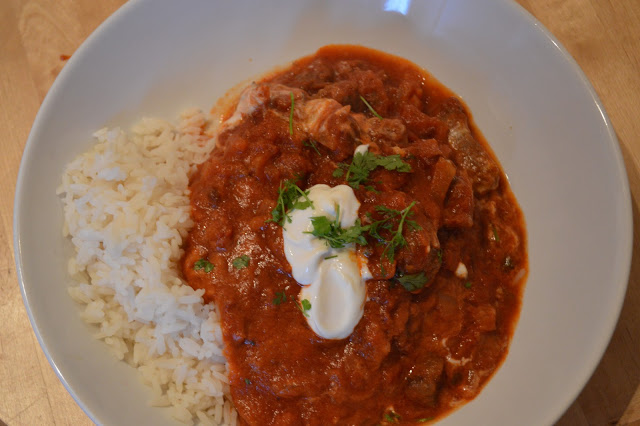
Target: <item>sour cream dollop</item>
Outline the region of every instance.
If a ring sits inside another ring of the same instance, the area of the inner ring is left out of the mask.
[[[350,186],[340,185],[333,188],[323,184],[310,187],[308,196],[314,206],[303,210],[293,210],[290,215],[293,222],[285,224],[283,231],[285,255],[292,268],[292,276],[303,286],[299,297],[300,301],[307,299],[311,304],[306,317],[308,324],[317,335],[329,339],[342,339],[348,337],[363,316],[366,293],[365,280],[372,278],[364,259],[359,259],[353,244],[337,249],[332,248],[323,240],[312,235],[313,228],[311,217],[327,216],[331,221],[335,220],[339,205],[339,219],[342,229],[354,226],[360,204]]]

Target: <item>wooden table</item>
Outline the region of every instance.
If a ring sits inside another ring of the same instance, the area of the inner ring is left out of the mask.
[[[0,421],[12,425],[82,425],[91,423],[60,383],[43,354],[32,331],[19,291],[12,248],[12,217],[14,190],[22,151],[36,113],[46,93],[65,63],[65,55],[71,55],[87,36],[125,1],[121,0],[0,0],[0,130],[0,244]],[[640,219],[640,84],[640,0],[517,0],[520,4],[540,20],[566,47],[582,68],[600,96],[617,132],[631,185],[634,223]],[[607,351],[586,387],[557,424],[564,425],[623,425],[640,424],[640,234],[635,229],[633,259],[628,290],[620,319]]]

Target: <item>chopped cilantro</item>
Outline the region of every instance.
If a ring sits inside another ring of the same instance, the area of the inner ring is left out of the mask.
[[[376,211],[384,215],[384,219],[374,222],[369,225],[369,234],[385,246],[382,257],[386,257],[389,262],[393,262],[395,258],[395,254],[397,250],[407,245],[406,240],[403,235],[403,229],[405,225],[412,230],[418,230],[422,228],[414,221],[406,219],[414,214],[410,211],[416,203],[414,200],[411,204],[401,211],[388,208],[384,206],[376,206]],[[380,233],[382,230],[386,230],[392,234],[391,240],[384,238]],[[397,226],[395,230],[393,228],[393,222],[397,222]]]
[[[332,220],[326,216],[311,217],[313,230],[309,233],[325,241],[331,248],[341,248],[348,244],[353,243],[363,246],[368,244],[365,237],[367,233],[385,247],[381,257],[386,257],[389,262],[394,262],[396,251],[407,244],[403,234],[403,229],[420,230],[420,226],[413,220],[409,219],[413,214],[411,210],[416,203],[415,201],[401,211],[391,209],[384,206],[376,206],[376,211],[384,217],[367,225],[362,225],[360,219],[356,219],[354,225],[346,229],[341,227],[339,217],[339,205],[336,209],[336,218]],[[369,220],[373,220],[372,216],[368,213]],[[381,234],[391,235],[390,239]]]
[[[295,209],[303,210],[309,207],[313,207],[313,202],[308,198],[309,191],[304,191],[295,184],[293,180],[286,180],[281,182],[278,192],[277,206],[271,212],[272,218],[265,222],[274,222],[284,227],[285,221],[291,222],[290,210]]]
[[[232,261],[232,265],[237,269],[241,269],[245,268],[249,265],[250,257],[247,255],[242,255],[238,257],[237,257]]]
[[[301,304],[296,304],[305,317],[309,317],[308,311],[311,309],[311,304],[308,299],[304,299],[299,303]]]
[[[492,231],[493,233],[493,237],[496,242],[500,242],[500,239],[496,228],[495,225],[491,224]]]
[[[340,213],[339,204],[336,207],[336,218],[332,221],[326,216],[318,216],[310,218],[314,229],[309,233],[323,240],[332,248],[341,248],[350,243],[355,243],[366,246],[367,242],[363,234],[368,228],[361,226],[360,219],[356,219],[355,224],[350,227],[345,229],[340,226]]]
[[[382,167],[387,170],[407,173],[412,171],[410,165],[404,162],[400,156],[396,154],[387,156],[379,156],[368,151],[363,152],[365,153],[358,152],[354,155],[351,164],[339,163],[338,168],[333,173],[334,177],[342,177],[346,169],[346,174],[345,178],[350,186],[357,190],[361,184],[367,181],[370,172],[378,167]]]
[[[399,276],[395,278],[406,290],[410,292],[422,289],[429,280],[424,271],[416,274],[408,274]]]
[[[251,381],[247,378],[245,378],[244,381],[246,385],[251,385]]]
[[[277,306],[287,301],[287,297],[284,291],[280,292],[276,292],[275,294],[275,297],[272,302],[273,304]]]
[[[312,148],[318,155],[322,155],[317,147],[316,142],[311,140],[305,140],[304,142],[303,140],[303,145]]]
[[[471,281],[466,281],[464,285],[465,288],[469,289],[473,286],[472,285]]]
[[[380,119],[382,119],[382,118],[367,101],[363,96],[360,96],[360,98],[365,104],[374,116],[375,116]]]
[[[397,423],[401,418],[402,417],[398,414],[392,411],[385,413],[385,420],[391,423]]]
[[[204,270],[205,273],[209,273],[214,269],[214,265],[204,258],[202,258],[195,262],[193,268],[195,271]]]

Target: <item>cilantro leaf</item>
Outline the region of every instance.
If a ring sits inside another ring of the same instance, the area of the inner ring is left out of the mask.
[[[396,281],[400,283],[406,290],[410,292],[422,289],[429,280],[423,270],[422,272],[415,274],[408,274],[396,277]]]
[[[349,244],[353,243],[363,246],[368,244],[366,237],[367,234],[385,247],[381,257],[386,257],[389,262],[394,262],[396,251],[407,245],[403,233],[404,229],[417,230],[422,229],[414,220],[408,219],[414,214],[411,210],[416,203],[415,201],[401,211],[382,206],[376,206],[376,211],[383,215],[382,219],[375,221],[367,225],[362,225],[360,218],[356,219],[354,225],[346,229],[341,227],[339,217],[339,206],[336,207],[337,216],[333,220],[326,216],[311,217],[313,231],[307,232],[325,241],[330,248],[342,248]],[[367,219],[372,220],[372,215],[367,214]]]
[[[344,169],[340,166],[344,164],[345,163],[340,163],[339,165],[340,167],[336,168],[332,174],[333,177],[338,178],[344,176]]]
[[[202,258],[195,262],[193,268],[195,271],[204,270],[205,273],[209,273],[214,269],[214,265],[206,259]]]
[[[305,317],[309,317],[308,311],[311,309],[311,304],[308,299],[304,299],[299,303],[301,304],[296,304],[302,313]]]
[[[386,421],[392,423],[397,423],[401,418],[402,417],[398,414],[392,411],[389,412],[384,414],[386,415],[384,416]]]
[[[318,155],[322,155],[321,154],[317,146],[315,141],[311,140],[306,140],[304,141],[303,142],[303,146],[306,146],[312,148]]]
[[[383,167],[387,170],[396,170],[402,172],[410,172],[411,168],[409,164],[404,162],[398,154],[387,156],[377,156],[376,163],[378,167]]]
[[[275,293],[275,297],[272,302],[273,304],[277,306],[287,301],[287,297],[285,292],[283,291],[281,292],[277,292]]]
[[[343,163],[339,163],[337,168],[333,173],[333,177],[341,177],[346,169],[346,181],[353,189],[358,189],[360,185],[367,181],[370,172],[379,167],[383,167],[387,170],[407,173],[412,171],[411,167],[408,163],[404,162],[400,156],[396,154],[388,156],[379,156],[368,151],[363,152],[357,152],[354,156],[350,165]]]
[[[336,218],[332,221],[326,216],[319,216],[311,218],[313,229],[310,234],[324,240],[331,248],[343,248],[346,244],[354,243],[366,246],[367,242],[363,234],[367,231],[368,227],[361,225],[360,219],[356,219],[355,224],[348,228],[342,228],[340,224],[340,213],[339,204],[336,207]]]
[[[244,255],[237,257],[232,261],[232,265],[237,269],[241,269],[245,268],[249,265],[250,257],[247,255]]]
[[[274,222],[283,227],[286,221],[291,222],[290,211],[293,209],[303,210],[309,207],[313,207],[313,202],[308,198],[309,191],[304,191],[295,184],[293,180],[286,180],[281,182],[278,191],[277,205],[271,212],[272,217],[265,222]]]
[[[407,242],[403,235],[403,230],[405,226],[413,230],[418,230],[422,228],[414,221],[407,218],[414,214],[411,210],[416,203],[414,200],[411,204],[401,211],[388,208],[384,206],[376,206],[376,211],[383,214],[384,219],[374,222],[369,225],[369,234],[385,247],[381,257],[386,257],[389,262],[394,262],[396,251],[406,246]],[[385,231],[391,234],[391,238],[387,239],[380,234]],[[397,226],[394,230],[393,223],[397,221]]]

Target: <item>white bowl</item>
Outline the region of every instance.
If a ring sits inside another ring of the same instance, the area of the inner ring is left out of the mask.
[[[131,368],[114,360],[102,343],[93,340],[67,293],[66,259],[70,247],[61,236],[62,218],[61,204],[55,194],[65,164],[90,146],[92,131],[106,125],[128,126],[144,115],[171,119],[188,106],[208,108],[233,85],[332,43],[361,44],[399,55],[420,65],[465,99],[481,129],[503,165],[523,210],[528,228],[530,271],[520,318],[506,362],[477,398],[445,419],[441,424],[549,424],[556,420],[576,397],[602,356],[618,317],[627,284],[632,242],[632,223],[628,184],[615,133],[594,91],[571,57],[545,29],[514,2],[504,0],[356,1],[299,1],[255,2],[247,0],[229,2],[150,0],[128,3],[104,23],[72,57],[49,92],[37,116],[22,159],[15,199],[14,236],[18,273],[25,302],[34,330],[53,368],[75,399],[95,422],[110,424],[171,424],[163,410],[147,407],[148,393]]]

